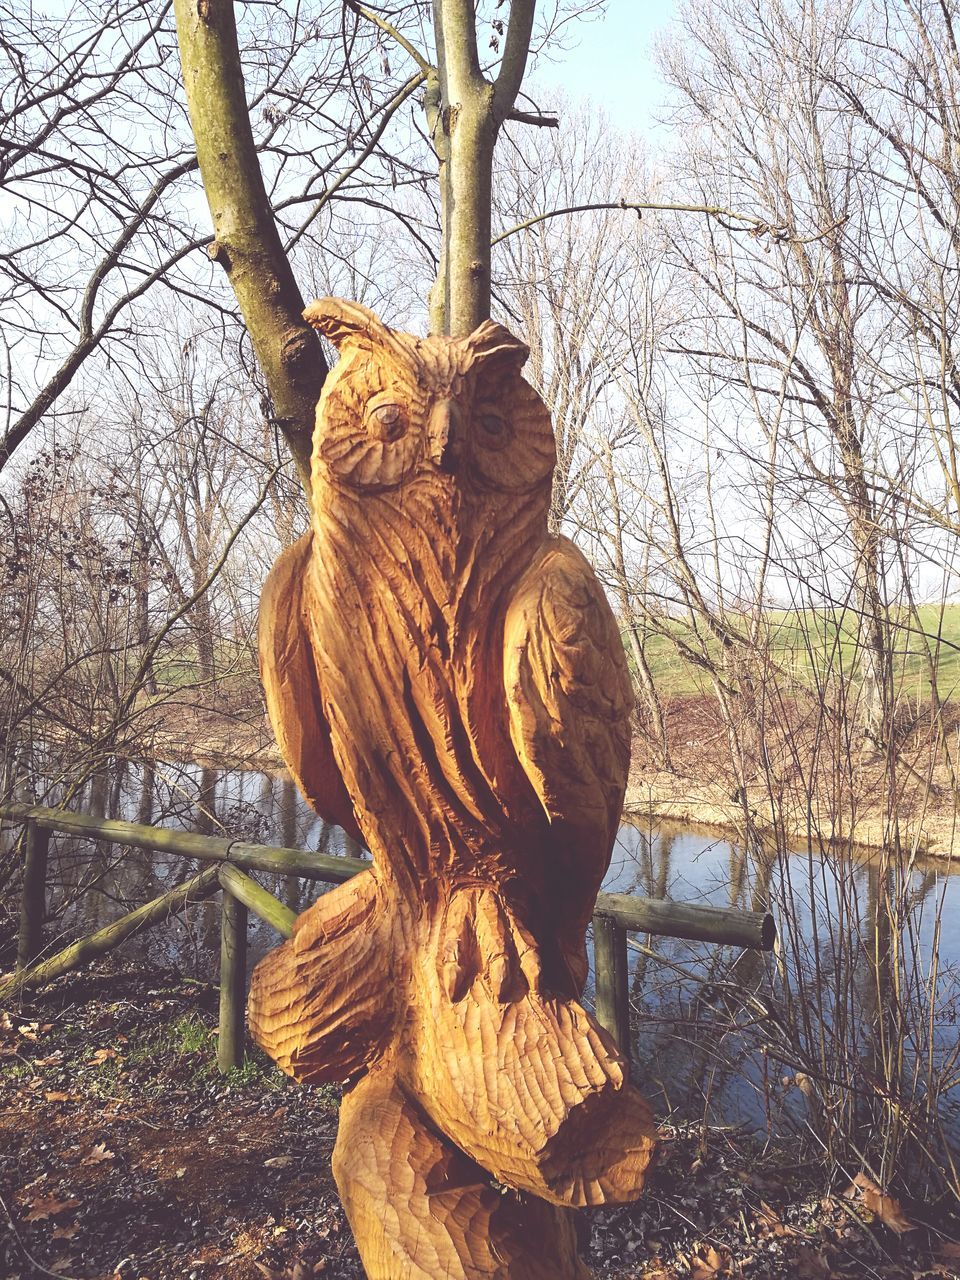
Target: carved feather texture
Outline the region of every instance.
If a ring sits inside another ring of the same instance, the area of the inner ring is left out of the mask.
[[[332,752],[329,729],[323,710],[311,646],[303,615],[302,591],[312,551],[312,533],[307,534],[282,552],[267,579],[261,597],[258,640],[261,674],[268,711],[283,758],[306,800],[324,820],[342,827],[357,840],[363,839],[354,817],[351,802]]]
[[[588,562],[572,543],[559,539],[544,543],[516,588],[507,614],[504,635],[504,677],[510,720],[510,735],[518,757],[548,817],[554,873],[565,888],[556,925],[578,989],[586,977],[587,963],[582,939],[610,857],[622,807],[630,759],[630,713],[633,703],[632,687],[615,618]]]
[[[467,888],[456,891],[441,924],[438,943],[425,950],[439,955],[439,965],[426,960],[418,970],[407,1052],[400,1051],[401,1075],[435,1124],[472,1158],[507,1185],[573,1208],[636,1198],[654,1147],[654,1123],[649,1107],[625,1079],[623,1061],[610,1037],[578,1003],[543,995],[539,963],[531,938],[499,896],[489,890]],[[453,968],[460,970],[456,983],[449,982]]]
[[[361,1244],[363,1262],[369,1280],[562,1280],[589,1280],[590,1274],[577,1257],[575,1234],[569,1215],[540,1200],[505,1195],[494,1188],[485,1172],[437,1132],[388,1071],[374,1070],[343,1098],[333,1168],[348,1217]]]
[[[366,1066],[387,1043],[395,1014],[396,975],[390,970],[395,920],[372,872],[363,872],[331,890],[298,917],[293,937],[263,959],[254,971],[248,1001],[249,1032],[285,1073],[306,1084],[342,1083]]]
[[[250,1025],[255,1038],[296,1078],[321,1082],[368,1070],[344,1099],[335,1164],[337,1180],[369,1277],[412,1277],[585,1277],[562,1206],[627,1200],[638,1195],[655,1145],[652,1118],[608,1036],[575,1000],[586,973],[584,935],[616,832],[629,761],[630,684],[615,620],[589,565],[572,544],[546,533],[555,447],[547,409],[519,373],[527,349],[502,327],[487,321],[466,339],[418,338],[391,330],[359,304],[326,298],[307,309],[307,319],[340,347],[340,359],[322,390],[314,439],[312,534],[281,557],[263,593],[260,640],[268,707],[282,751],[306,796],[322,816],[357,825],[374,859],[373,870],[321,899],[300,920],[295,937],[257,966],[250,996]],[[539,1199],[519,1200],[492,1193],[482,1171]]]

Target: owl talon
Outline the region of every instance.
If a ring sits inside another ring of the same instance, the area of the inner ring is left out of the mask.
[[[520,999],[529,991],[540,992],[541,966],[534,938],[519,922],[497,891],[470,886],[455,892],[446,909],[440,931],[438,971],[442,988],[452,1002],[457,1003],[467,995],[479,976],[484,987],[495,1001],[502,1004]]]
[[[542,967],[538,953],[534,944],[530,943],[519,950],[519,962],[520,968],[525,978],[528,989],[535,995],[541,995],[541,987]]]

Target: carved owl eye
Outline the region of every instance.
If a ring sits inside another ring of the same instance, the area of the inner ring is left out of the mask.
[[[396,403],[380,403],[369,409],[367,415],[367,426],[371,433],[386,441],[395,441],[405,434],[407,427],[407,420],[405,412],[402,406]]]
[[[487,410],[481,412],[479,416],[480,435],[483,445],[488,449],[499,449],[504,447],[508,442],[510,435],[509,427],[506,421],[500,414]]]

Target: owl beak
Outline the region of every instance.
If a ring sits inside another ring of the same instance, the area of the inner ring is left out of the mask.
[[[460,410],[452,399],[443,399],[434,404],[430,417],[428,431],[429,451],[431,460],[443,471],[452,472],[456,469],[459,458],[462,430]]]

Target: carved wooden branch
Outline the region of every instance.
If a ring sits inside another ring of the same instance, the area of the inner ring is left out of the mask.
[[[588,564],[571,543],[546,535],[555,446],[547,409],[519,375],[527,348],[489,320],[464,339],[418,338],[392,331],[360,305],[327,298],[304,313],[341,351],[318,405],[312,464],[314,515],[311,533],[282,555],[265,588],[261,614],[262,672],[271,718],[291,773],[320,815],[362,835],[373,855],[373,868],[327,894],[297,920],[294,936],[257,966],[248,1003],[251,1032],[284,1070],[302,1082],[348,1082],[333,1170],[369,1277],[586,1277],[564,1208],[634,1199],[654,1150],[654,1121],[609,1037],[577,1001],[586,973],[585,932],[617,830],[629,760],[630,684],[616,623]],[[491,1187],[490,1175],[521,1195],[503,1196]]]

